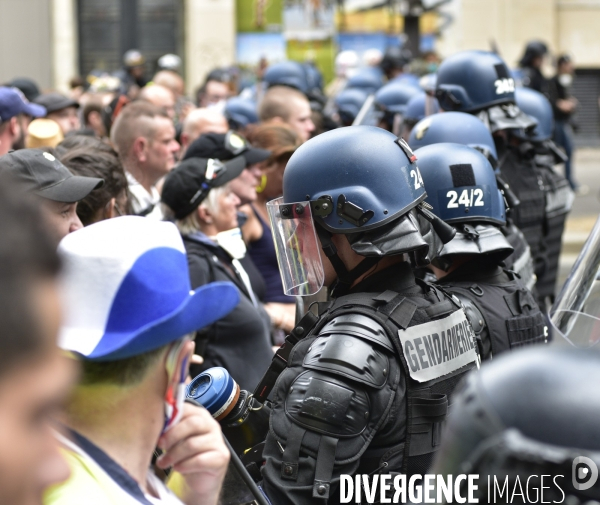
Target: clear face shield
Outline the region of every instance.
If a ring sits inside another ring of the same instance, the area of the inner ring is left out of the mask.
[[[561,336],[573,346],[583,348],[590,348],[598,345],[600,341],[600,219],[598,219],[556,300],[550,312],[550,316],[555,336],[554,341],[560,343],[561,339],[556,337]]]
[[[310,202],[284,203],[282,197],[266,203],[269,216],[281,275],[285,294],[289,296],[305,296],[317,293],[324,284],[324,271],[320,252],[321,246],[316,233]]]

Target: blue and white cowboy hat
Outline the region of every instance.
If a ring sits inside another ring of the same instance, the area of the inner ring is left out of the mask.
[[[177,228],[171,223],[153,221],[142,217],[125,216],[96,223],[66,236],[58,247],[64,263],[62,293],[64,318],[59,339],[61,348],[80,354],[85,360],[112,361],[127,358],[157,349],[181,338],[185,335],[209,325],[228,314],[239,302],[238,289],[230,282],[215,282],[191,291],[185,248]]]

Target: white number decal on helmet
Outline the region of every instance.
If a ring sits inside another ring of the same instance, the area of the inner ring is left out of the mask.
[[[484,196],[483,189],[478,188],[474,189],[464,189],[459,196],[457,192],[453,190],[448,191],[446,196],[450,199],[447,204],[447,208],[459,208],[460,205],[467,207],[475,207],[484,206],[483,194]]]
[[[419,170],[417,166],[416,170],[412,170],[410,171],[410,175],[414,180],[414,188],[415,190],[421,188],[423,185],[423,181]]]
[[[514,79],[510,78],[503,78],[501,79],[497,79],[494,83],[496,90],[496,94],[503,94],[515,91]]]

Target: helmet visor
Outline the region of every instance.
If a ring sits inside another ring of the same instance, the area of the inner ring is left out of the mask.
[[[284,203],[282,197],[267,203],[267,208],[270,220],[282,282],[285,294],[289,296],[303,296],[315,294],[320,290],[324,282],[324,273],[320,250],[320,242],[318,241],[311,210],[310,202]]]
[[[597,346],[600,342],[600,218],[595,225],[572,269],[553,306],[550,313],[551,322],[555,333],[565,338],[568,342],[577,347],[587,348]]]

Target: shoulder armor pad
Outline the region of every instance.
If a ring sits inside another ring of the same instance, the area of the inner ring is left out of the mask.
[[[334,334],[342,334],[350,336],[355,336],[361,339],[370,341],[379,345],[387,349],[391,352],[394,352],[394,348],[388,337],[384,328],[375,320],[367,316],[360,314],[343,314],[334,318],[329,322],[320,330],[319,335],[322,336]]]
[[[294,381],[285,399],[285,409],[288,416],[297,424],[303,427],[326,435],[338,437],[353,437],[364,431],[370,419],[371,407],[368,395],[363,388],[345,381],[312,371],[306,371],[298,376]]]
[[[304,367],[345,377],[357,382],[376,388],[381,388],[385,385],[390,368],[388,352],[393,352],[393,347],[387,336],[384,328],[376,321],[366,316],[354,314],[347,314],[335,318],[322,329],[318,338],[314,340],[305,357],[303,363]]]
[[[468,298],[465,295],[453,293],[452,296],[458,299],[462,305],[465,313],[476,335],[480,335],[486,326],[485,320],[481,312],[477,306]]]

